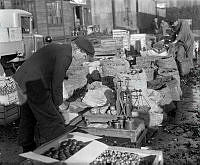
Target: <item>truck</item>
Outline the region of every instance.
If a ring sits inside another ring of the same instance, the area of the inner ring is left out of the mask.
[[[23,10],[17,9],[0,9],[0,62],[3,67],[6,74],[8,76],[12,75],[21,64],[26,60],[38,49],[44,45],[44,37],[41,35],[35,34],[33,30],[33,15],[29,12]]]

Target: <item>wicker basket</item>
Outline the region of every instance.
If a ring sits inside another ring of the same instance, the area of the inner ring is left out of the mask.
[[[175,60],[174,57],[164,57],[166,58],[163,57],[162,59],[158,59],[156,63],[157,63],[157,65],[161,68],[170,68],[173,69],[171,68],[177,69],[177,65]]]
[[[133,112],[143,112],[144,114],[144,112],[148,113],[151,108],[151,107],[143,105],[144,106],[140,105],[142,106],[133,106]]]
[[[128,70],[130,66],[128,61],[124,60],[125,59],[115,58],[117,59],[107,60],[102,61],[102,73],[104,77],[109,76],[116,76],[117,73],[127,73]]]
[[[145,57],[136,57],[136,65],[140,68],[147,68],[151,67],[152,63],[152,60]]]
[[[145,69],[144,70],[146,74],[147,80],[147,81],[151,81],[154,80],[154,69],[152,68],[147,68]]]

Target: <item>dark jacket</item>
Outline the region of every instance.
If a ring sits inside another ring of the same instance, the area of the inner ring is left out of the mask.
[[[153,34],[157,34],[159,29],[158,24],[157,22],[153,21],[151,25],[151,29]]]
[[[13,77],[21,88],[25,93],[27,92],[26,85],[29,82],[36,80],[42,80],[43,83],[46,89],[51,91],[53,103],[57,106],[61,105],[63,101],[63,81],[67,70],[71,63],[72,59],[72,49],[70,44],[62,44],[52,43],[42,48],[33,54],[30,58],[26,60],[23,64],[17,71]]]

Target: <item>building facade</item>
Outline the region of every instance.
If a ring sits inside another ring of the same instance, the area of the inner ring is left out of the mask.
[[[166,17],[170,20],[175,21],[173,20],[184,19],[191,20],[191,28],[193,31],[194,32],[200,35],[200,23],[199,19],[200,13],[200,1],[198,0],[169,0],[168,5]]]
[[[166,8],[162,9],[156,8],[156,1],[152,0],[91,0],[92,22],[94,24],[99,24],[102,31],[106,29],[106,30],[110,31],[114,28],[119,28],[117,27],[130,29],[144,33],[149,32],[150,34],[151,24],[152,22],[155,17],[159,17],[161,19],[160,20],[166,17]]]
[[[73,32],[78,29],[83,28],[89,25],[100,25],[100,32],[110,32],[116,28],[124,28],[134,30],[135,32],[148,33],[150,32],[151,24],[155,17],[160,17],[160,21],[166,14],[165,9],[160,9],[156,8],[156,0],[0,0],[1,8],[5,8],[22,9],[30,12],[33,14],[34,24],[34,29],[35,33],[41,34],[45,36],[49,35],[54,37],[58,39],[64,36],[71,36]]]
[[[87,26],[91,24],[91,15],[90,0],[4,0],[4,8],[22,9],[31,12],[33,15],[34,29],[35,33],[41,34],[45,36],[49,35],[56,39],[61,39],[65,36],[71,36],[72,32],[77,29],[83,28],[81,27]]]

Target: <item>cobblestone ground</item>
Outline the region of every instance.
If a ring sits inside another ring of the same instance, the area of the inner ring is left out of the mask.
[[[0,126],[0,165],[19,164],[19,163],[21,160],[21,158],[17,155],[22,152],[22,151],[21,147],[18,146],[17,141],[18,132],[18,128],[15,123],[14,125],[12,122],[12,124],[5,126]]]
[[[187,164],[187,165],[191,164],[196,165],[200,164],[200,103],[200,84],[196,80],[188,85],[184,81],[182,82],[183,97],[182,101],[178,103],[177,114],[175,118],[170,118],[168,122],[157,130],[155,134],[152,138],[148,140],[147,146],[150,146],[151,149],[162,150],[164,157],[164,161],[166,165],[182,165]],[[17,139],[18,129],[16,124],[12,124],[8,126],[0,126],[0,164],[18,164],[21,159],[17,156],[22,150],[17,144]]]
[[[195,80],[191,83],[189,85],[185,85],[185,82],[182,82],[182,86],[183,96],[182,101],[178,103],[177,113],[175,118],[170,118],[166,124],[165,122],[165,126],[161,127],[153,138],[149,140],[149,144],[152,149],[161,150],[163,151],[164,161],[166,165],[200,165],[200,83]]]

